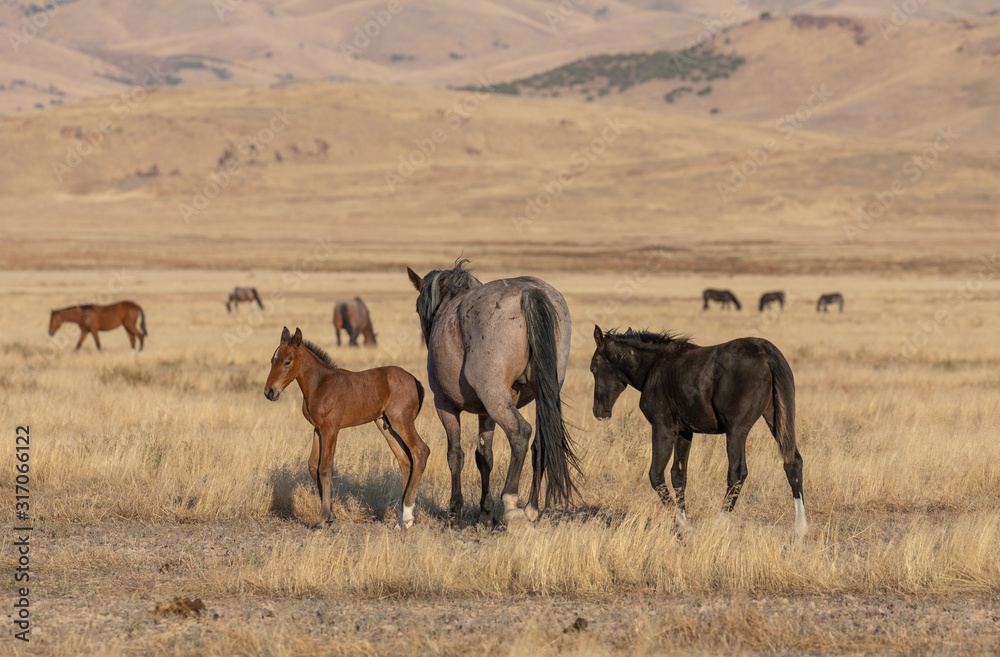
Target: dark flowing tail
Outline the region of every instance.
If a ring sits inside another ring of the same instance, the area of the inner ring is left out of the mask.
[[[772,377],[773,411],[773,432],[782,456],[785,473],[791,489],[795,513],[795,532],[797,536],[803,536],[808,528],[804,503],[803,484],[803,460],[796,446],[795,427],[795,397],[794,380],[790,367],[780,352],[775,347],[769,363]]]
[[[144,336],[148,336],[149,335],[146,328],[144,310],[139,306],[140,320],[140,327],[142,331]]]
[[[346,303],[338,305],[338,310],[342,321],[343,329],[348,333],[349,340],[353,345],[355,337],[350,321],[348,307]]]
[[[770,362],[770,368],[772,376],[772,387],[774,415],[773,420],[774,431],[783,459],[787,463],[793,460],[796,454],[795,423],[795,395],[794,380],[790,367],[782,355],[776,350]]]
[[[558,375],[558,363],[556,339],[556,314],[551,302],[541,290],[529,289],[523,293],[521,303],[526,320],[529,349],[529,360],[536,387],[536,432],[535,441],[538,451],[536,467],[540,468],[539,476],[547,474],[546,504],[569,502],[577,490],[571,479],[570,466],[579,473],[579,462],[572,449],[571,440],[563,420]]]

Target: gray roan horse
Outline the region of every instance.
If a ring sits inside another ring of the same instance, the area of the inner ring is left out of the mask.
[[[450,269],[432,271],[422,278],[408,267],[409,278],[419,292],[416,307],[428,351],[428,377],[437,413],[446,431],[452,483],[450,514],[452,526],[460,526],[463,501],[460,479],[465,456],[461,444],[460,412],[470,412],[479,416],[479,438],[475,456],[482,483],[479,522],[489,527],[493,514],[493,500],[488,489],[493,462],[492,439],[497,423],[509,438],[511,457],[502,496],[504,506],[502,522],[509,525],[512,520],[537,519],[542,474],[547,476],[546,504],[569,502],[576,491],[569,468],[579,469],[562,416],[560,391],[565,376],[571,340],[571,321],[564,297],[550,285],[534,277],[518,277],[482,283],[463,266],[468,260],[460,260]],[[533,478],[528,502],[523,511],[517,506],[519,481],[533,428],[516,409],[536,400],[536,434],[532,449]]]
[[[807,531],[803,494],[802,461],[795,442],[795,393],[793,375],[785,358],[773,344],[761,338],[742,338],[704,348],[668,334],[646,332],[606,333],[595,325],[596,349],[590,366],[595,380],[593,413],[598,419],[610,419],[614,403],[629,384],[641,392],[639,409],[652,425],[652,461],[649,473],[650,483],[666,506],[674,505],[663,474],[672,454],[671,482],[675,493],[679,523],[685,523],[685,493],[688,457],[693,433],[727,434],[728,488],[722,509],[732,511],[748,474],[745,449],[748,432],[762,415],[778,445],[792,492],[797,536]]]

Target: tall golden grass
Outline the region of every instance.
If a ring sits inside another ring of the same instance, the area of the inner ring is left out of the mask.
[[[938,325],[933,317],[962,279],[851,277],[836,283],[848,302],[844,313],[816,314],[815,297],[832,289],[825,277],[738,277],[725,282],[744,302],[743,312],[700,311],[699,292],[711,279],[694,276],[652,276],[623,300],[612,276],[558,273],[542,275],[565,293],[573,315],[575,338],[564,393],[566,412],[582,463],[581,501],[574,509],[547,509],[539,522],[510,533],[445,528],[450,485],[444,434],[428,401],[416,425],[433,452],[417,501],[417,525],[408,532],[391,530],[401,489],[396,462],[373,426],[343,431],[336,456],[334,510],[341,524],[328,531],[308,531],[319,505],[305,465],[312,439],[293,386],[277,404],[264,400],[263,384],[282,325],[296,326],[350,370],[393,361],[426,382],[425,358],[406,274],[312,274],[307,288],[266,311],[247,338],[230,348],[225,337],[256,321],[246,308],[228,316],[223,308],[227,289],[238,282],[279,289],[280,272],[145,272],[126,294],[145,308],[149,332],[144,353],[132,356],[123,330],[102,334],[102,354],[89,342],[75,354],[76,327],[66,327],[71,345],[52,349],[45,334],[49,310],[102,285],[102,275],[90,272],[0,273],[3,289],[22,289],[0,320],[0,423],[10,438],[0,442],[0,462],[13,463],[14,426],[31,424],[32,511],[39,531],[34,559],[53,598],[75,590],[81,581],[109,594],[128,586],[161,588],[148,557],[114,545],[73,545],[78,532],[104,528],[118,536],[125,527],[170,537],[181,527],[208,534],[258,527],[223,553],[190,548],[173,583],[207,596],[241,599],[334,597],[338,599],[495,600],[541,595],[590,599],[813,595],[994,596],[1000,591],[1000,446],[999,345],[995,339],[999,290],[990,281]],[[747,486],[733,514],[720,514],[727,463],[722,436],[696,436],[691,456],[688,495],[690,529],[679,537],[648,483],[649,427],[637,409],[637,393],[625,392],[610,423],[597,423],[590,413],[593,385],[588,369],[595,324],[678,330],[704,345],[754,333],[770,339],[788,356],[797,382],[797,430],[805,465],[805,498],[811,526],[803,542],[793,540],[791,496],[773,440],[762,422],[750,433]],[[363,295],[371,310],[380,345],[378,349],[337,349],[330,320],[331,301],[347,293]],[[480,481],[472,458],[475,418],[464,419],[468,457],[463,479],[467,523],[474,523]],[[234,635],[213,646],[253,653],[254,640],[276,655],[279,633]],[[784,287],[791,301],[784,314],[763,317],[753,309],[759,293]],[[509,449],[498,431],[493,494],[499,495]],[[72,654],[73,637],[50,628],[52,654]],[[662,629],[644,635],[638,626],[627,652],[646,641],[662,647]],[[10,534],[3,534],[0,570],[13,568]],[[739,633],[742,649],[766,649],[748,629]],[[13,468],[0,468],[0,490],[13,491]],[[926,345],[904,351],[904,345],[930,326]],[[697,622],[670,631],[670,638],[704,631]],[[581,655],[604,652],[581,639],[571,647]],[[727,620],[757,618],[751,603]],[[687,645],[713,650],[723,644],[691,640]],[[102,584],[101,570],[123,571]]]

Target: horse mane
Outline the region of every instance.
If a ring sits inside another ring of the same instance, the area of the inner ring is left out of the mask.
[[[339,367],[324,350],[308,340],[302,339],[302,345],[304,346],[310,351],[322,362],[329,367],[335,369]]]
[[[462,267],[471,260],[459,258],[455,263],[453,268],[444,270],[435,270],[427,274],[423,279],[417,301],[417,312],[425,335],[429,334],[430,326],[437,311],[444,298],[458,292],[477,287],[482,283],[469,271]]]
[[[635,345],[648,346],[662,346],[674,343],[688,343],[690,340],[690,336],[675,334],[667,331],[657,332],[647,330],[637,331],[630,328],[626,332],[620,333],[615,329],[610,329],[605,332],[605,338],[613,338],[620,342],[624,342]]]

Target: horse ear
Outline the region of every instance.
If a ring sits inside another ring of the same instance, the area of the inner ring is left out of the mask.
[[[283,330],[281,336],[281,343],[286,343],[290,341],[291,335],[287,327],[283,327]]]
[[[298,347],[302,342],[303,337],[301,330],[297,327],[294,335],[291,340],[291,345],[294,347]]]
[[[408,276],[410,280],[418,292],[420,291],[422,286],[423,282],[422,278],[414,272],[411,268],[407,267]]]
[[[604,337],[604,333],[600,327],[595,324],[594,336],[597,347],[599,348],[603,346]]]

